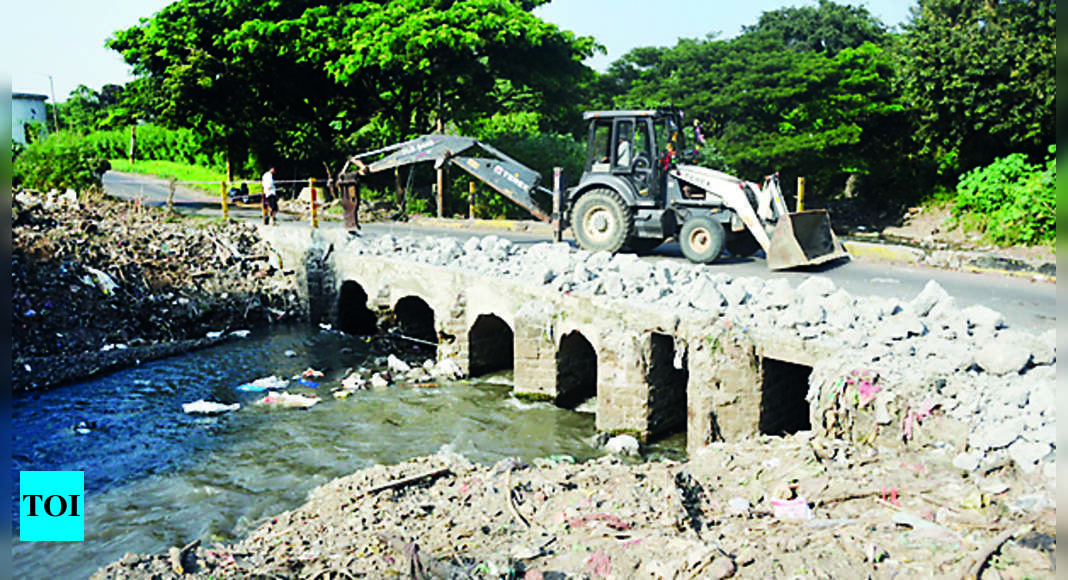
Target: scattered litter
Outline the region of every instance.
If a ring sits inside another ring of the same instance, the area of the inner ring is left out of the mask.
[[[740,497],[735,497],[728,500],[729,511],[734,514],[741,515],[747,515],[751,507],[749,501]]]
[[[289,358],[293,358],[297,357],[297,352],[293,350],[286,350],[283,355]]]
[[[98,287],[104,295],[111,295],[118,286],[112,277],[106,273],[90,266],[85,266],[85,268],[93,277],[87,276],[83,277],[82,281],[90,286],[94,285]]]
[[[389,381],[383,377],[378,373],[372,375],[370,381],[370,385],[374,388],[383,388],[389,386]]]
[[[258,405],[270,405],[289,408],[309,408],[322,401],[318,397],[295,394],[284,392],[272,392],[255,403]]]
[[[242,406],[239,403],[227,404],[211,401],[201,399],[191,403],[182,403],[183,412],[189,414],[216,415],[236,411]]]
[[[205,337],[209,339],[213,339],[220,338],[225,333],[222,331],[210,331],[205,334]]]
[[[238,385],[237,390],[248,392],[261,392],[269,390],[275,391],[285,389],[288,385],[288,381],[279,377],[273,376],[270,376],[257,379],[249,383]]]
[[[390,371],[401,373],[406,373],[411,370],[411,366],[407,363],[390,353],[387,360],[387,365]]]
[[[784,500],[772,499],[771,504],[773,508],[773,514],[778,519],[786,521],[804,521],[813,519],[814,515],[804,498],[800,496],[790,500]]]
[[[320,383],[303,378],[297,378],[297,382],[299,385],[311,388],[318,388]]]
[[[241,338],[245,338],[249,336],[252,330],[244,329],[236,330],[230,332],[229,334]]]
[[[101,352],[108,352],[112,350],[125,350],[129,347],[125,344],[120,344],[106,344],[101,348]]]
[[[313,368],[307,368],[301,375],[301,377],[306,378],[320,378],[324,376],[322,372]]]

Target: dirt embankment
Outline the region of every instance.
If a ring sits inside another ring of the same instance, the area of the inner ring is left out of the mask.
[[[161,210],[100,197],[60,198],[17,191],[13,199],[12,264],[13,302],[13,385],[15,391],[38,389],[225,340],[226,332],[254,327],[300,315],[302,309],[296,293],[295,275],[284,270],[279,259],[248,224],[183,219]]]
[[[611,456],[576,465],[563,455],[535,460],[531,466],[510,458],[491,466],[472,465],[461,457],[444,454],[414,459],[396,466],[376,466],[330,482],[314,491],[305,505],[272,518],[236,544],[204,546],[198,542],[157,555],[127,555],[93,575],[98,579],[155,577],[420,578],[808,578],[1053,577],[1055,507],[1028,504],[1032,483],[1005,470],[971,479],[953,468],[943,452],[862,449],[803,435],[713,446],[689,461],[628,464]]]

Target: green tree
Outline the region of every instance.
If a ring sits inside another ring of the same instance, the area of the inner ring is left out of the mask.
[[[639,49],[614,63],[602,85],[630,85],[629,91],[613,99],[613,105],[623,108],[675,105],[703,122],[707,139],[741,175],[754,178],[773,170],[781,170],[788,188],[795,175],[805,175],[814,191],[834,195],[866,175],[869,184],[890,188],[894,179],[905,179],[899,163],[907,153],[909,134],[907,114],[893,83],[897,58],[893,41],[880,22],[862,8],[845,7],[823,0],[818,7],[792,8],[764,13],[759,22],[734,39],[721,40],[712,34],[703,39],[683,39],[669,49]]]
[[[358,109],[351,105],[360,97],[354,90],[338,85],[320,68],[303,61],[293,50],[301,31],[289,25],[309,8],[324,3],[299,0],[280,2],[272,0],[178,0],[138,25],[116,33],[107,46],[120,52],[143,80],[131,101],[149,110],[167,126],[193,128],[210,137],[212,145],[225,151],[231,170],[243,167],[250,149],[258,159],[280,156],[309,162],[334,153],[334,145],[339,132],[352,129],[343,111]],[[337,3],[330,3],[327,9],[336,9]]]
[[[531,110],[550,120],[566,113],[575,101],[572,92],[576,82],[591,71],[580,62],[597,47],[592,38],[577,36],[539,18],[529,12],[543,1],[492,0],[400,0],[389,2],[352,2],[337,8],[319,7],[308,10],[294,25],[304,32],[297,50],[306,61],[320,64],[339,84],[362,89],[367,99],[361,105],[379,117],[390,141],[429,132],[448,123],[463,125],[502,111]]]
[[[745,34],[771,32],[781,39],[786,48],[807,52],[821,52],[832,56],[845,49],[858,47],[868,42],[878,44],[884,42],[887,34],[885,25],[862,7],[834,3],[829,0],[819,0],[818,6],[790,7],[764,12],[755,25],[742,27]]]
[[[903,62],[903,86],[910,104],[919,115],[918,134],[926,153],[935,157],[950,177],[1015,152],[1025,153],[1034,160],[1040,159],[1050,144],[1055,142],[1055,8],[1055,0],[921,0],[914,10],[905,38],[907,58]]]

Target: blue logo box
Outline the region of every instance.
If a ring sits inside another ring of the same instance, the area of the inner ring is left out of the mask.
[[[20,528],[19,541],[84,541],[84,522],[85,504],[83,471],[21,471],[20,476],[19,520]]]

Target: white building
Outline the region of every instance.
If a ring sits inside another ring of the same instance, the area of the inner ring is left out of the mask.
[[[11,123],[12,141],[21,144],[27,144],[27,135],[32,139],[36,138],[31,134],[35,126],[39,132],[39,137],[44,137],[47,133],[46,96],[37,94],[13,92],[11,101],[12,105]]]

